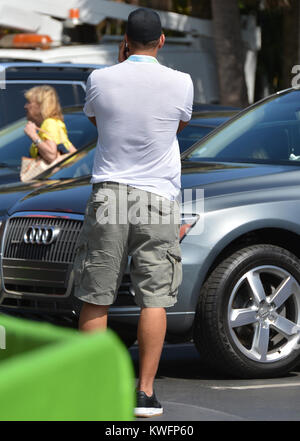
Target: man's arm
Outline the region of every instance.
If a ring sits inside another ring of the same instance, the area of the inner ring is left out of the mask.
[[[177,134],[183,130],[188,124],[192,116],[193,107],[194,91],[193,83],[191,77],[187,74],[188,85],[187,90],[185,101],[181,111],[182,117],[182,118],[179,123]]]
[[[96,122],[96,118],[94,117],[88,117],[88,118],[91,122],[93,124],[96,126],[97,126]]]
[[[177,132],[177,134],[180,132],[188,125],[189,121],[185,122],[184,121],[180,121],[179,124]]]

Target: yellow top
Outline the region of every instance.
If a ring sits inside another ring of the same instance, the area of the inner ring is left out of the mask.
[[[41,140],[44,141],[48,139],[54,141],[57,145],[62,144],[69,150],[72,144],[68,137],[66,127],[64,122],[58,119],[50,118],[46,118],[41,125],[41,129],[38,134]],[[38,155],[38,148],[33,142],[30,148],[30,156],[35,159]]]

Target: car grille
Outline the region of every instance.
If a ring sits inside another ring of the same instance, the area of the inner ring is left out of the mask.
[[[66,292],[71,265],[74,260],[76,243],[82,225],[82,221],[78,220],[54,217],[35,217],[31,216],[29,217],[15,217],[10,219],[6,233],[5,241],[3,249],[3,273],[4,283],[6,290],[10,291],[34,294],[62,295]],[[59,228],[60,232],[56,241],[48,245],[40,244],[26,244],[24,241],[24,235],[27,229],[32,225],[36,226],[51,227]]]
[[[65,263],[73,263],[74,259],[75,245],[82,225],[82,221],[68,219],[35,217],[19,217],[11,219],[7,230],[3,257],[9,259],[17,259],[36,260],[44,262]],[[60,229],[60,233],[56,241],[49,245],[26,244],[23,239],[25,232],[31,225],[36,225],[50,227],[56,227]]]
[[[82,225],[82,220],[65,218],[55,216],[43,215],[41,216],[17,216],[10,219],[6,230],[2,261],[3,279],[6,291],[14,293],[26,294],[27,298],[5,298],[2,303],[8,308],[42,309],[42,305],[49,310],[53,310],[55,303],[52,299],[51,305],[41,298],[38,305],[35,295],[40,294],[48,296],[62,296],[66,293],[75,255],[75,248]],[[55,242],[48,245],[38,244],[25,244],[24,235],[27,229],[32,225],[38,226],[59,228],[60,232]],[[134,299],[131,287],[130,275],[125,273],[114,306],[135,306]]]

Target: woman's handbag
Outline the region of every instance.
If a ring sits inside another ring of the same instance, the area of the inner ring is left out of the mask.
[[[63,153],[59,147],[57,150],[58,155],[55,160],[50,163],[48,163],[43,159],[39,156],[36,158],[32,158],[23,156],[21,160],[21,164],[20,179],[23,183],[31,180],[46,170],[62,160],[71,154],[65,147],[65,151],[69,153]],[[60,131],[60,136],[62,140],[62,131]],[[64,144],[59,144],[58,147],[63,145]]]
[[[39,158],[22,157],[21,161],[21,165],[20,180],[23,182],[29,181],[33,179],[44,171],[51,167],[57,162],[61,159],[60,154],[59,157],[49,164],[45,162],[42,158],[38,157]]]
[[[67,157],[71,155],[71,152],[66,154],[59,154],[56,159],[49,164],[44,161],[44,160],[40,158],[36,158],[22,157],[21,165],[20,178],[21,182],[26,182],[32,180],[44,171],[50,168],[57,163],[61,162],[63,160]]]

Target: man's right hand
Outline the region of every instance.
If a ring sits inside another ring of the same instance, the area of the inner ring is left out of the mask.
[[[126,47],[126,43],[124,39],[120,44],[119,47],[119,54],[118,59],[119,63],[120,63],[126,60],[128,56],[127,54]]]

